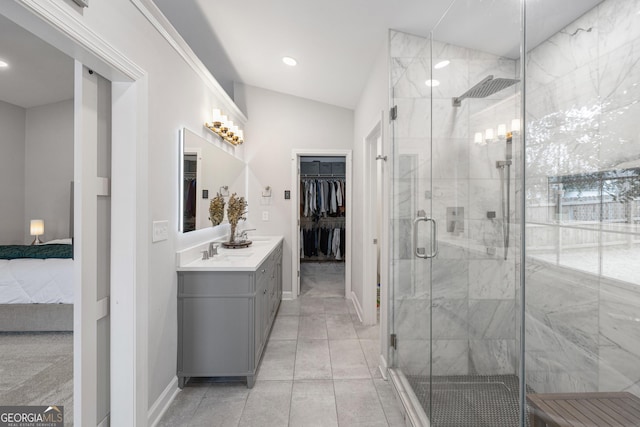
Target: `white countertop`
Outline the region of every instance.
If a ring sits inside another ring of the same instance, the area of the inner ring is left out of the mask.
[[[218,254],[206,260],[202,260],[202,251],[207,250],[209,246],[209,242],[204,243],[193,247],[182,250],[176,253],[177,271],[255,271],[260,265],[273,251],[283,239],[283,236],[249,236],[252,243],[248,248],[232,249],[223,248],[220,242],[213,242],[218,246]]]

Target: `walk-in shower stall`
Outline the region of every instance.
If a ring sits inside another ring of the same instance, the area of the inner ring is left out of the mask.
[[[576,408],[532,410],[532,398],[550,393],[602,397],[578,425],[604,425],[597,405],[608,405],[605,392],[629,392],[628,399],[611,415],[620,426],[640,412],[634,401],[640,394],[640,0],[453,0],[435,22],[429,38],[391,30],[389,37],[390,99],[397,116],[391,123],[393,154],[391,231],[392,259],[389,315],[391,376],[412,418],[437,427],[528,426],[534,417],[561,416],[563,410],[579,412]]]

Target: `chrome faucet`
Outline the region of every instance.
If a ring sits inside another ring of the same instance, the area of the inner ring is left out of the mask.
[[[214,245],[214,243],[212,242],[210,242],[208,252],[208,256],[211,257],[218,255],[218,245]]]
[[[241,241],[245,241],[248,239],[248,235],[247,232],[250,231],[254,231],[257,229],[244,229],[239,235],[240,242]]]

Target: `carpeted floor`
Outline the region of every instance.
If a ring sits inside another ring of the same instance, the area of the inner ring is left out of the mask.
[[[46,406],[53,405],[64,406],[65,418],[65,426],[73,425],[73,334],[69,332],[44,333],[0,333],[0,401],[0,405],[41,405]]]

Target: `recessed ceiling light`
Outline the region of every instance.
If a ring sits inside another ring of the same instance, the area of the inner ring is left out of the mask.
[[[445,67],[449,65],[450,63],[450,61],[448,60],[443,60],[434,65],[435,70],[436,69],[440,69]]]
[[[282,61],[287,65],[292,67],[297,65],[297,60],[291,57],[286,56],[282,58]]]
[[[0,68],[6,68],[10,65],[7,62],[0,60]]]
[[[440,85],[440,83],[439,81],[434,79],[435,80],[427,80],[425,83],[426,85],[431,87],[435,87]]]

